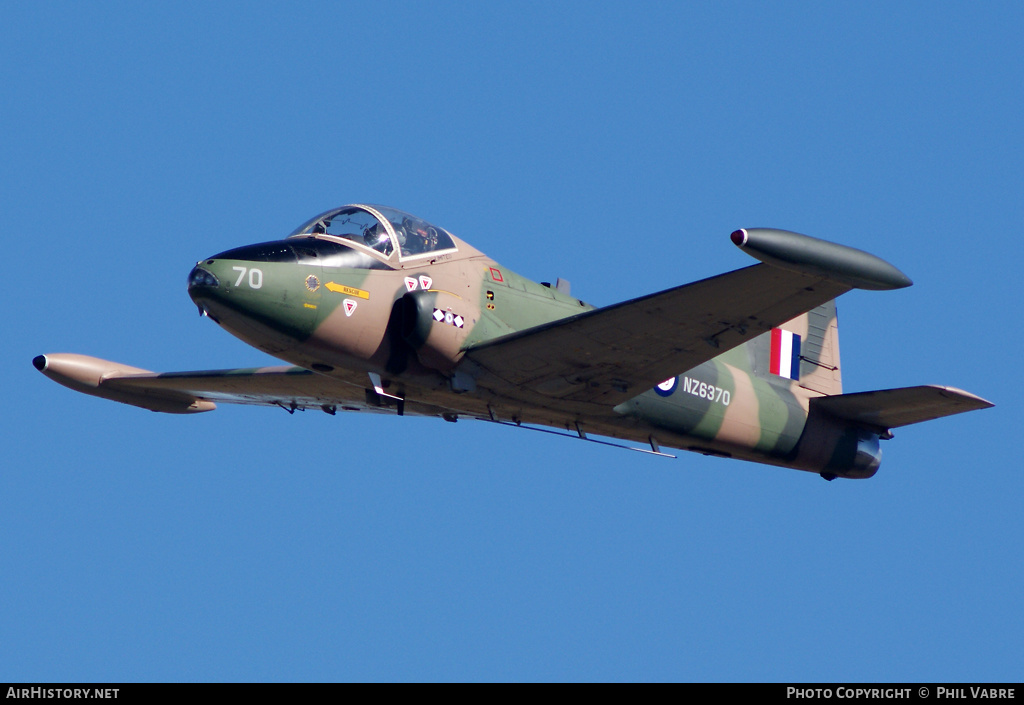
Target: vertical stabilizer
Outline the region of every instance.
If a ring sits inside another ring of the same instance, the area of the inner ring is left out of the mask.
[[[757,340],[755,345],[756,369],[761,375],[771,378],[781,378],[810,391],[826,395],[842,394],[842,388],[836,304],[833,300],[783,324]]]

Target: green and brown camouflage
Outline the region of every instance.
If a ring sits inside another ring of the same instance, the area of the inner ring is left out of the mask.
[[[42,373],[75,390],[158,411],[188,413],[212,410],[216,402],[275,405],[291,411],[311,408],[434,416],[450,421],[469,418],[562,430],[585,439],[590,434],[642,444],[657,452],[664,446],[806,470],[830,479],[872,477],[880,462],[879,440],[889,438],[894,427],[992,405],[956,388],[930,386],[843,395],[835,298],[851,288],[893,289],[912,283],[898,269],[869,253],[786,231],[755,229],[733,232],[731,241],[764,263],[600,309],[572,297],[567,282],[538,283],[516,274],[443,229],[391,208],[358,204],[331,210],[310,220],[285,239],[232,249],[197,263],[189,277],[189,294],[200,310],[241,340],[294,366],[159,374],[81,355],[49,354],[33,360]]]

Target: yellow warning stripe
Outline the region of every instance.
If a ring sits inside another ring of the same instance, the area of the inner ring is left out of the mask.
[[[351,287],[333,282],[326,282],[325,287],[329,290],[336,293],[342,293],[348,295],[357,297],[368,300],[370,296],[369,292],[356,288]]]

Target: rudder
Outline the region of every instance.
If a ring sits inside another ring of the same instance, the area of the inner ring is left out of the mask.
[[[837,312],[835,300],[831,300],[783,324],[776,329],[760,338],[755,348],[755,370],[769,378],[773,376],[788,379],[809,391],[830,396],[842,394],[841,367],[840,363]]]

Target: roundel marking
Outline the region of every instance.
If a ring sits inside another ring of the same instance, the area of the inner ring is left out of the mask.
[[[667,379],[654,387],[654,391],[659,395],[663,397],[667,397],[672,395],[678,386],[678,376]]]
[[[319,288],[320,284],[318,278],[314,275],[309,275],[305,280],[305,285],[307,289],[311,292],[315,292]]]

